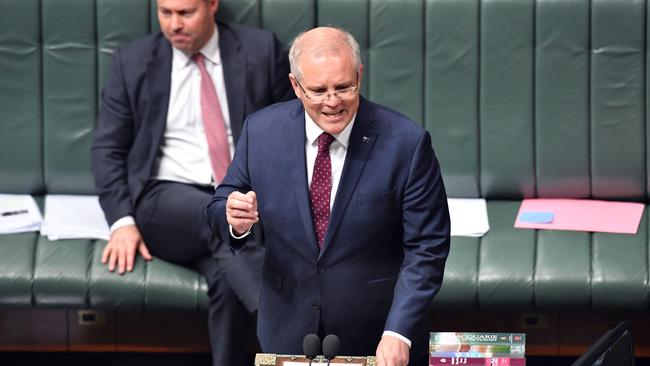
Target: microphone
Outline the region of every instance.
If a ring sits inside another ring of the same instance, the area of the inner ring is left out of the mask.
[[[338,354],[340,347],[340,342],[337,336],[333,334],[329,334],[324,338],[322,347],[323,353],[324,358],[328,360],[327,365],[329,366],[332,359],[334,359]]]
[[[311,366],[313,360],[321,351],[321,340],[317,335],[312,333],[313,334],[308,334],[304,337],[303,342],[303,351],[306,357],[310,360],[309,365]]]

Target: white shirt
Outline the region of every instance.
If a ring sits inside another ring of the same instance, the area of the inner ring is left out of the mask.
[[[177,49],[173,48],[173,53],[170,96],[166,124],[161,152],[158,162],[158,171],[154,178],[161,180],[168,180],[192,184],[206,185],[214,184],[209,157],[208,146],[204,130],[200,102],[200,88],[201,76],[199,68],[196,63],[192,60],[191,55]],[[234,144],[231,127],[223,71],[218,44],[218,33],[215,27],[215,32],[207,43],[199,52],[205,56],[205,66],[213,81],[219,100],[226,128],[230,150],[231,158],[234,152]]]
[[[349,124],[338,134],[332,134],[335,139],[330,146],[330,156],[332,172],[331,179],[332,185],[330,199],[330,210],[332,209],[341,176],[349,142],[351,131],[356,117],[356,113]],[[318,138],[324,131],[313,121],[309,115],[305,112],[305,119],[306,141],[305,146],[308,180],[308,186],[311,186],[311,182],[316,158],[318,151]]]
[[[166,125],[164,132],[160,155],[157,160],[158,171],[154,175],[154,179],[165,180],[202,185],[215,185],[219,183],[213,181],[211,165],[209,160],[208,147],[203,125],[200,103],[200,83],[201,77],[199,68],[191,58],[191,55],[172,47],[172,62],[170,94]],[[205,63],[206,69],[211,76],[216,90],[226,127],[231,157],[233,156],[235,147],[232,131],[222,65],[218,43],[219,37],[217,27],[206,44],[199,52],[205,56]],[[112,232],[121,227],[135,223],[133,216],[126,216],[117,220],[110,228]]]

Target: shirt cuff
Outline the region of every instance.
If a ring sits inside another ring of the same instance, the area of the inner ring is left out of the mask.
[[[231,236],[235,239],[242,239],[246,237],[251,233],[252,227],[248,229],[245,233],[240,236],[238,236],[234,234],[232,225],[229,225],[229,229]]]
[[[411,341],[407,338],[398,333],[392,331],[386,330],[385,329],[382,336],[386,336],[386,335],[394,337],[399,339],[408,345],[409,349],[411,348]]]
[[[110,232],[112,233],[118,229],[125,226],[130,225],[135,225],[135,221],[133,217],[133,216],[128,215],[119,219],[112,224],[110,228]]]

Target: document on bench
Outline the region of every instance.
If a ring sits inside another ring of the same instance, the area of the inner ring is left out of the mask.
[[[37,231],[40,229],[42,221],[42,215],[33,197],[29,195],[0,194],[0,234],[20,233],[24,232]]]
[[[487,212],[487,207],[485,199],[453,198],[449,198],[448,203],[451,222],[451,236],[459,236],[480,237],[486,234],[489,230],[489,224]]]
[[[521,204],[515,223],[515,228],[563,230],[632,234],[636,235],[645,205],[641,203],[607,201],[583,199],[524,199]]]
[[[70,239],[79,239],[83,238],[108,240],[110,237],[110,231],[102,210],[97,196],[63,195],[47,195],[45,198],[45,216],[43,224],[41,228],[41,235],[47,236],[49,240]]]

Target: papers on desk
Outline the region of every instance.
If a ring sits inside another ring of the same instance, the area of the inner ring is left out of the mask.
[[[109,240],[110,236],[110,232],[97,196],[57,195],[47,195],[45,199],[45,218],[41,230],[41,235],[45,235],[51,240],[84,238]]]
[[[527,199],[522,202],[515,224],[515,228],[563,230],[636,234],[645,205],[640,203],[621,202],[581,199]]]
[[[0,234],[19,233],[24,232],[37,231],[41,228],[42,216],[33,198],[29,195],[0,194]]]
[[[487,207],[485,199],[448,198],[448,203],[451,222],[451,236],[459,236],[480,237],[486,234],[489,229],[489,225],[487,213]]]

